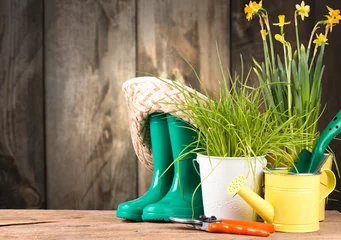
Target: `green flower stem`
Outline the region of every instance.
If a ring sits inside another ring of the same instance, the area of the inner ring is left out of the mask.
[[[267,78],[266,81],[268,85],[270,82],[270,72],[269,68],[272,66],[268,66],[272,64],[270,62],[268,48],[266,40],[263,40],[263,45],[265,60],[266,74]]]
[[[291,70],[292,54],[292,50],[290,45],[289,42],[287,46],[288,48],[288,55],[289,61],[287,70],[288,90],[288,115],[290,119],[292,116],[292,99],[291,82]],[[292,127],[291,128],[292,130]]]
[[[314,49],[313,57],[312,57],[309,69],[309,74],[313,65],[314,59],[316,55],[317,51],[317,44]]]
[[[273,45],[272,36],[270,28],[268,28],[269,40],[270,46],[271,56],[272,68],[272,72],[276,71],[275,70],[275,62],[274,49]]]
[[[297,49],[301,48],[300,47],[299,38],[298,26],[297,19],[297,9],[294,14],[295,29],[296,33],[295,31],[296,39]],[[300,51],[298,51],[298,58],[300,61]]]
[[[266,36],[264,40],[263,38],[263,48],[265,60],[266,76],[267,76],[266,80],[267,84],[269,84],[269,80],[270,72],[269,70],[271,66],[269,66],[269,64],[271,65],[271,63],[269,57],[267,42],[266,41]],[[259,22],[261,26],[261,30],[263,30],[264,26],[263,21],[262,23],[262,18],[259,14]]]
[[[311,34],[308,45],[307,50],[307,59],[309,59],[310,52],[312,40],[314,35],[315,31],[319,28],[318,25],[323,24],[323,21],[320,21],[316,23],[311,33]]]
[[[287,62],[288,59],[287,58],[286,43],[283,43],[283,51],[284,61],[286,71],[288,68],[288,60]],[[286,72],[287,74],[289,73],[287,72]]]
[[[270,47],[271,55],[272,68],[272,72],[275,72],[275,60],[274,49],[273,45],[272,36],[270,25],[268,21],[268,15],[266,11],[265,12],[267,19],[266,25],[267,27],[269,38]]]

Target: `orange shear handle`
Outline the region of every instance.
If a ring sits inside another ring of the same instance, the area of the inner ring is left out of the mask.
[[[264,230],[270,233],[276,232],[275,231],[275,227],[273,224],[257,222],[241,220],[234,220],[224,219],[220,219],[223,223],[230,224],[245,226],[252,227],[252,228],[256,228]]]
[[[208,226],[208,232],[215,233],[225,233],[240,234],[244,235],[261,236],[266,237],[270,235],[270,233],[264,230],[250,227],[243,225],[226,224],[226,223],[221,222],[219,223],[209,223]]]

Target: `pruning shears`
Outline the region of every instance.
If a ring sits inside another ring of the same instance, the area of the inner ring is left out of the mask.
[[[180,223],[190,225],[196,229],[206,231],[212,233],[221,233],[240,234],[245,235],[260,236],[267,237],[271,233],[275,232],[275,228],[272,224],[256,222],[240,220],[232,220],[217,218],[215,216],[207,217],[202,214],[199,218],[191,219],[174,218],[172,217],[169,218],[170,222],[176,223]]]

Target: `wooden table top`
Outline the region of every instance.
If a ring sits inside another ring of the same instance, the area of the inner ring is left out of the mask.
[[[84,240],[105,239],[113,239],[117,240],[124,239],[165,239],[180,240],[184,239],[189,240],[224,239],[261,239],[261,237],[254,237],[239,235],[209,233],[197,230],[189,229],[184,225],[171,223],[130,222],[122,219],[116,218],[115,211],[94,211],[72,210],[0,210],[0,239],[51,240],[59,239],[68,240],[75,240],[80,239]],[[298,240],[327,239],[341,239],[341,213],[336,211],[326,211],[326,220],[320,224],[320,229],[318,232],[310,233],[292,234],[284,233],[274,233],[267,239],[293,239]]]

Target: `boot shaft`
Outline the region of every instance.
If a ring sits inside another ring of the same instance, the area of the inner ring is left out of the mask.
[[[197,137],[196,131],[187,123],[172,116],[168,116],[167,120],[169,131],[172,148],[173,159],[177,161],[174,162],[174,176],[177,180],[176,186],[173,181],[172,189],[181,187],[180,188],[184,193],[188,193],[193,194],[195,188],[199,185],[200,181],[200,177],[193,166],[195,165],[196,169],[200,169],[196,162],[194,164],[192,160],[196,158],[196,153],[187,153],[191,151],[196,147],[192,143],[196,141]],[[196,194],[201,195],[201,188],[199,188]]]

